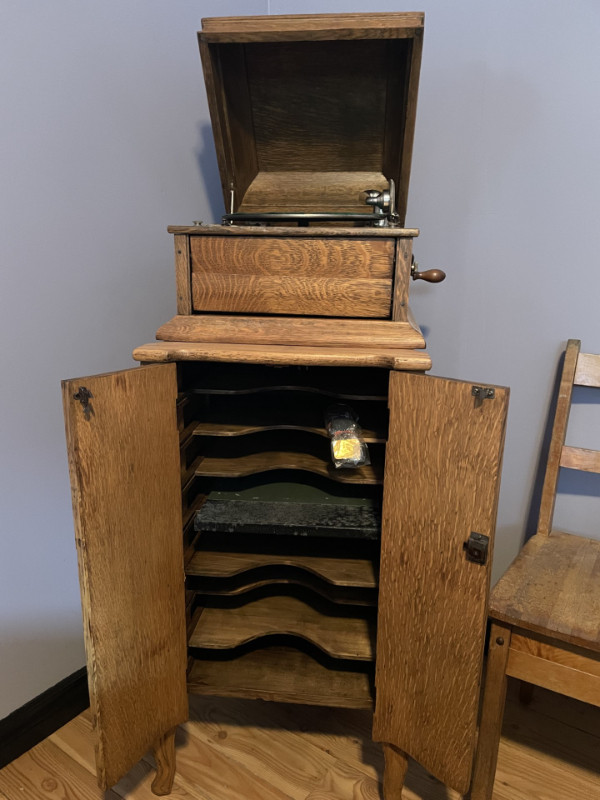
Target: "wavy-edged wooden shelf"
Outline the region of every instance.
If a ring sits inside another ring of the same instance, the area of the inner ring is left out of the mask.
[[[373,708],[372,682],[368,673],[326,667],[302,651],[284,647],[268,647],[230,660],[193,659],[188,674],[188,692],[225,697],[239,697],[349,708]]]
[[[291,586],[314,592],[331,603],[343,605],[373,607],[377,605],[377,583],[373,561],[366,559],[322,558],[313,556],[228,552],[196,551],[186,562],[186,585],[206,596],[239,597],[262,590],[277,591],[276,587]]]
[[[317,426],[299,422],[284,422],[273,419],[269,421],[270,411],[265,410],[263,418],[255,417],[243,423],[225,419],[216,422],[204,421],[196,423],[192,430],[193,436],[234,437],[269,431],[286,430],[293,430],[306,432],[328,438],[329,434],[324,426]],[[362,429],[361,438],[368,443],[386,443],[386,435],[384,430]]]
[[[377,606],[377,591],[344,587],[335,587],[320,580],[309,573],[294,574],[294,568],[288,568],[287,572],[275,576],[260,578],[251,575],[230,579],[212,579],[188,577],[187,581],[192,589],[206,597],[235,598],[241,602],[246,595],[256,596],[275,591],[282,591],[288,587],[296,587],[303,591],[308,591],[334,605],[345,607],[351,606],[373,608]]]
[[[237,647],[261,638],[283,634],[298,637],[311,643],[333,658],[370,662],[374,660],[375,634],[375,623],[364,617],[343,615],[337,616],[324,614],[296,597],[280,596],[269,596],[235,608],[204,608],[189,638],[189,646],[195,648],[224,650]]]
[[[191,575],[215,578],[223,578],[237,576],[249,570],[271,566],[289,566],[303,569],[335,586],[373,589],[377,587],[377,580],[373,563],[370,559],[358,559],[322,557],[317,556],[205,551],[197,551],[191,559],[186,568],[186,573]]]
[[[368,673],[332,668],[323,665],[301,651],[286,647],[267,647],[229,661],[194,659],[188,673],[188,691],[193,694],[214,695],[221,697],[245,697],[257,700],[272,700],[284,703],[303,703],[340,708],[373,708],[373,693],[372,682]]]
[[[207,457],[200,456],[193,464],[193,473],[199,477],[223,477],[238,478],[275,470],[293,470],[307,471],[342,483],[378,485],[383,483],[383,465],[378,463],[351,469],[337,469],[329,462],[313,454],[281,451],[267,451],[229,458]]]

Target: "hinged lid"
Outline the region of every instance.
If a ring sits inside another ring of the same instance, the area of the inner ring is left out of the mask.
[[[372,206],[366,204],[365,190],[383,190],[395,184],[397,222],[404,225],[413,141],[424,18],[422,13],[394,13],[386,14],[360,14],[238,17],[205,19],[198,34],[226,210],[247,213],[282,212],[348,212],[373,214]]]

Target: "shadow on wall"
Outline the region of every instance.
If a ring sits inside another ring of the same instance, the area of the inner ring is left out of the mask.
[[[199,144],[195,153],[201,180],[204,184],[207,198],[210,205],[212,220],[220,222],[222,216],[225,211],[223,201],[221,184],[211,124],[200,124],[198,129],[199,137]]]

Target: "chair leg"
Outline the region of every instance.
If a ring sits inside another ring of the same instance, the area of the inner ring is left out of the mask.
[[[174,781],[176,765],[175,752],[175,737],[176,727],[160,737],[153,747],[153,752],[157,768],[156,775],[151,785],[152,792],[156,795],[162,796],[170,794]]]
[[[408,758],[406,754],[391,744],[383,743],[383,749],[385,761],[383,784],[383,794],[384,800],[400,800],[408,766]]]
[[[506,695],[506,671],[511,634],[511,628],[498,623],[492,623],[482,713],[471,791],[470,800],[491,800],[493,789]]]

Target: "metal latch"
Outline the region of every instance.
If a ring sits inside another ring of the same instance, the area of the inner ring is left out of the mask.
[[[468,541],[463,544],[463,548],[466,553],[467,560],[478,564],[485,565],[487,562],[489,546],[489,537],[475,532],[471,532]]]
[[[91,392],[85,387],[79,387],[77,393],[73,394],[74,399],[79,401],[83,408],[85,420],[89,420],[93,410],[89,403],[90,400],[93,396]]]

